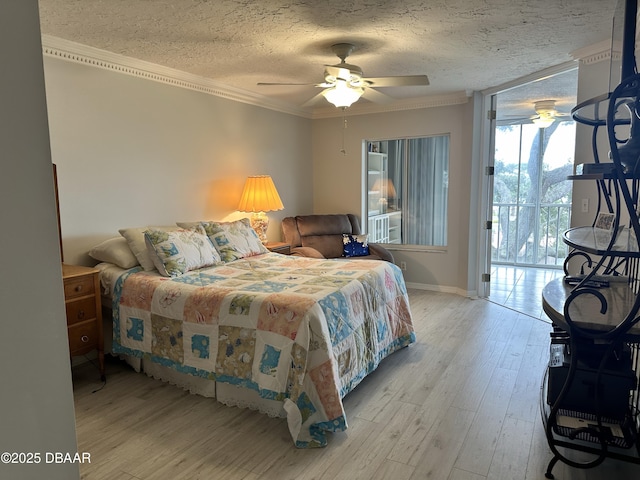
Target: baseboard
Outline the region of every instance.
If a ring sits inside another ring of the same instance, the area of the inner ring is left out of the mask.
[[[410,282],[406,282],[407,288],[410,288],[422,290],[433,291],[445,293],[450,293],[470,298],[477,298],[477,291],[466,291],[456,287],[436,285],[418,283]]]

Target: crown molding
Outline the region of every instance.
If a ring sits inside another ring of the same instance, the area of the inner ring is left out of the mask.
[[[570,54],[574,60],[578,60],[583,64],[588,65],[598,63],[602,61],[617,60],[621,60],[622,50],[622,46],[621,42],[614,42],[613,45],[611,40],[604,40],[590,46],[575,50]]]
[[[264,96],[216,82],[210,79],[167,67],[100,49],[49,35],[42,34],[43,55],[111,71],[196,91],[219,97],[284,113],[311,119],[368,114],[456,105],[467,103],[470,92],[459,92],[451,94],[429,96],[397,101],[386,105],[367,103],[358,103],[344,111],[334,107],[322,107],[311,111],[296,107],[284,102],[276,101]]]
[[[545,79],[551,76],[577,68],[576,60],[571,60],[571,61],[550,67],[545,69],[504,83],[500,85],[485,89],[480,92],[483,96],[506,92],[512,89],[522,87],[523,85]]]
[[[53,36],[42,34],[43,55],[95,67],[166,84],[196,91],[239,102],[253,105],[289,114],[310,118],[310,112],[292,106],[283,102],[278,102],[257,94],[216,82],[210,79],[160,65],[88,46]]]

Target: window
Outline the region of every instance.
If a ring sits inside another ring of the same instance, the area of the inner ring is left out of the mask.
[[[562,233],[570,227],[570,215],[573,182],[566,178],[573,173],[576,127],[574,121],[556,121],[544,129],[530,123],[498,126],[495,133],[495,166],[491,239],[491,263],[562,266],[569,248],[562,240]]]
[[[377,141],[368,141],[366,158],[367,192],[366,207],[369,241],[376,243],[428,246],[447,246],[447,220],[449,153],[449,135]]]

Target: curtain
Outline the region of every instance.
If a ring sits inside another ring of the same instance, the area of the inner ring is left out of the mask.
[[[448,165],[449,151],[449,136],[436,136],[423,138],[408,139],[406,145],[405,162],[407,166],[405,178],[406,192],[403,211],[404,237],[406,244],[439,246],[446,246],[447,242]]]

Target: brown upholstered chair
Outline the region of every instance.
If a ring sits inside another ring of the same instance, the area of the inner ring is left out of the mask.
[[[343,250],[344,246],[343,239],[343,234],[350,234],[357,235],[361,234],[359,219],[353,214],[332,214],[330,215],[313,215],[290,217],[284,218],[282,222],[282,230],[285,242],[291,244],[291,254],[301,256],[319,258],[344,258]],[[390,251],[378,244],[369,244],[369,256],[349,257],[351,259],[373,259],[389,261],[393,263],[393,257]]]

